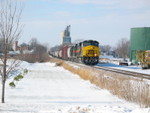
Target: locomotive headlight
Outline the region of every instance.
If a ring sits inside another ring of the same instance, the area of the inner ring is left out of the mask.
[[[94,54],[94,56],[97,56],[97,54]]]

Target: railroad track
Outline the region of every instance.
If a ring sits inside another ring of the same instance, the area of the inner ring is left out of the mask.
[[[94,68],[95,68],[107,71],[114,72],[126,75],[140,78],[145,79],[146,79],[150,80],[150,75],[148,74],[147,74],[136,72],[129,71],[120,69],[113,68],[107,67],[98,66],[94,66]]]
[[[72,62],[69,61],[67,62],[71,63],[82,66],[86,66],[99,69],[112,72],[120,73],[121,74],[130,76],[139,78],[144,79],[150,80],[150,74],[146,74],[138,72],[129,71],[121,69],[112,68],[108,67],[96,66],[89,66],[82,63]]]

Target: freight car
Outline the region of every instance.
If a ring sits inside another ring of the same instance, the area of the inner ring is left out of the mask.
[[[99,42],[98,42],[94,40],[85,40],[85,41],[72,45],[66,45],[62,46],[59,50],[59,54],[60,53],[62,54],[58,57],[64,60],[68,60],[76,62],[81,62],[88,65],[94,65],[98,63],[99,61],[100,50],[99,47]],[[57,57],[59,56],[55,56],[55,52],[57,51],[51,51],[50,54],[55,57]],[[53,50],[55,50],[54,48]]]

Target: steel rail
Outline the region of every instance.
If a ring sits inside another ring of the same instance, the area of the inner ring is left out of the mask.
[[[121,69],[112,68],[108,67],[96,66],[94,66],[94,68],[101,69],[107,71],[114,72],[122,74],[131,76],[140,78],[144,79],[142,78],[150,80],[150,75],[148,74],[141,73],[137,72],[129,71]]]
[[[138,78],[150,80],[150,74],[148,74],[137,72],[131,71],[120,69],[113,68],[109,67],[98,66],[94,65],[96,66],[89,66],[82,63],[72,62],[68,61],[68,62],[73,63],[77,65],[91,67],[91,68],[95,68],[103,70],[117,73],[130,76]]]

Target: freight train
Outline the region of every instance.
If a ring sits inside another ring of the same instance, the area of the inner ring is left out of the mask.
[[[88,65],[94,65],[98,63],[99,63],[100,50],[99,46],[99,42],[94,40],[87,40],[80,42],[80,43],[68,45],[64,45],[51,48],[50,53],[53,57],[56,57],[64,60],[68,60],[76,62],[80,62]]]

